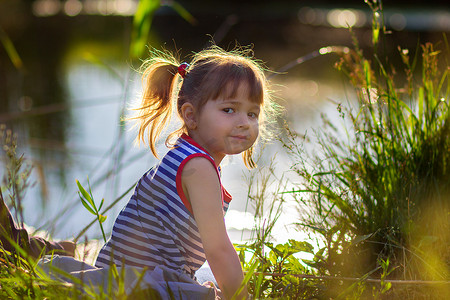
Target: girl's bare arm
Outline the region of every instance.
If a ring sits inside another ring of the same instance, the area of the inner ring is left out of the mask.
[[[194,215],[201,237],[207,260],[218,283],[220,288],[227,299],[230,299],[239,288],[243,279],[243,274],[239,258],[227,234],[223,216],[221,193],[220,183],[215,169],[211,162],[203,157],[194,158],[187,162],[182,172],[182,183],[185,194],[191,204]],[[242,294],[244,299],[248,292],[245,288]]]

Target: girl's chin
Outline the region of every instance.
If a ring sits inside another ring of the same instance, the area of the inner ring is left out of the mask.
[[[228,152],[227,150],[227,155],[236,155],[241,153],[247,150],[248,149],[250,148],[248,147],[237,147],[232,149],[231,148]]]

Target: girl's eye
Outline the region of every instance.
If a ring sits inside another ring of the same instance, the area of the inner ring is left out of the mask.
[[[248,116],[252,118],[258,118],[258,114],[256,113],[251,112],[247,114],[249,115]]]
[[[234,111],[234,109],[232,108],[226,108],[222,110],[226,113],[233,113]]]

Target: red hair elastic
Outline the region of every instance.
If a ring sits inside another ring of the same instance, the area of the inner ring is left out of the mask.
[[[182,62],[178,68],[178,72],[182,78],[184,78],[186,74],[186,70],[189,66],[189,64],[185,62],[183,62],[183,64]]]

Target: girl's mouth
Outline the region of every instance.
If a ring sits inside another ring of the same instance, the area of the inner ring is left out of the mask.
[[[242,140],[247,140],[247,136],[241,135],[236,135],[234,136],[231,137],[237,139]]]

